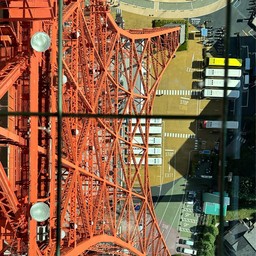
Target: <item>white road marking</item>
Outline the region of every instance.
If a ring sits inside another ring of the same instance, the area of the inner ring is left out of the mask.
[[[241,2],[239,0],[235,0],[237,1],[233,4],[234,8],[236,8],[240,6]]]
[[[191,233],[191,231],[189,229],[185,228],[180,228],[180,231],[184,232]]]
[[[189,223],[195,223],[193,224],[197,223],[197,220],[194,219],[184,218],[182,220]]]
[[[167,96],[172,95],[178,95],[182,96],[191,95],[199,95],[201,92],[201,90],[177,90],[171,89],[173,90],[158,90],[156,91],[156,95],[163,95]],[[188,99],[190,98],[185,98]]]
[[[243,30],[242,30],[245,35],[248,36],[248,34]]]
[[[171,133],[173,132],[167,133],[168,132],[164,133],[164,137],[179,138],[184,138],[189,139],[187,138],[191,139],[195,138],[195,134],[179,133]]]
[[[188,212],[193,212],[193,209],[191,208],[184,208],[183,211]]]
[[[248,34],[252,36],[252,37],[256,39],[256,36],[252,34],[253,30],[254,29],[252,29],[248,31]]]

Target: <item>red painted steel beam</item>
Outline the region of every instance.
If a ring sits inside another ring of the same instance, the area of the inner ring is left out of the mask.
[[[0,72],[0,100],[4,95],[17,80],[22,74],[27,67],[28,65],[26,58],[22,57],[16,57],[15,59],[10,61]]]
[[[20,146],[26,146],[27,144],[26,140],[20,136],[10,131],[9,130],[2,127],[0,127],[0,141],[2,141],[6,143],[6,144],[10,143],[11,144],[16,144]]]
[[[10,1],[10,4],[8,5],[8,9],[11,17],[15,18],[17,21],[17,19],[26,21],[31,20],[39,20],[52,19],[54,18],[54,14],[56,11],[56,1],[52,0],[45,0],[37,1],[28,0],[24,1]]]
[[[90,249],[90,247],[91,247],[100,243],[112,243],[116,244],[125,249],[127,249],[129,250],[136,255],[141,256],[146,256],[146,254],[142,253],[134,248],[129,244],[126,243],[122,240],[117,237],[109,236],[105,234],[104,235],[100,235],[92,237],[91,239],[80,243],[76,248],[72,249],[66,249],[64,252],[65,255],[68,256],[78,255]]]
[[[11,186],[10,185],[8,178],[4,169],[0,161],[0,194],[5,197],[6,197],[8,204],[10,207],[10,208],[14,214],[18,211],[18,206],[19,204],[16,196],[13,191]],[[1,200],[3,199],[2,197]]]
[[[30,173],[29,184],[29,203],[33,205],[33,204],[37,203],[38,199],[38,177],[39,173],[38,166],[38,153],[37,149],[38,145],[38,121],[39,121],[37,116],[30,116],[30,127],[29,142],[29,169]],[[38,86],[39,76],[39,65],[41,53],[34,51],[30,58],[30,80],[29,93],[30,97],[29,102],[29,110],[32,112],[38,112],[38,104],[39,90]],[[29,220],[29,242],[28,255],[37,255],[37,245],[36,241],[37,231],[37,221],[31,218]],[[41,22],[34,21],[32,27],[30,31],[30,35],[32,35],[40,30],[42,25]]]

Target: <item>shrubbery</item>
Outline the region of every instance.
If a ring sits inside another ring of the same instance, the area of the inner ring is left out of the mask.
[[[208,215],[207,218],[207,222],[208,224],[203,226],[202,233],[198,242],[197,241],[198,254],[196,255],[201,256],[214,256],[215,254],[215,244],[216,238],[219,233],[219,231],[217,227],[215,227],[216,220],[216,216]]]

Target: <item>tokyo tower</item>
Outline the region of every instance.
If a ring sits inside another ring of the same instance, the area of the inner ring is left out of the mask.
[[[167,245],[164,240],[157,222],[151,196],[148,169],[148,147],[150,119],[146,117],[143,122],[140,116],[148,117],[151,113],[156,91],[163,73],[179,46],[180,27],[171,27],[137,30],[124,30],[117,26],[110,13],[110,4],[105,0],[66,0],[62,1],[50,0],[0,0],[0,118],[0,255],[67,255],[71,256],[78,255],[170,255]]]

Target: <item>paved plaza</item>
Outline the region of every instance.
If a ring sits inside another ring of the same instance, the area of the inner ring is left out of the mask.
[[[189,18],[196,17],[208,14],[216,11],[226,6],[226,0],[193,0],[189,1],[183,0],[127,0],[120,0],[120,8],[125,11],[147,16],[150,16],[160,18]]]

